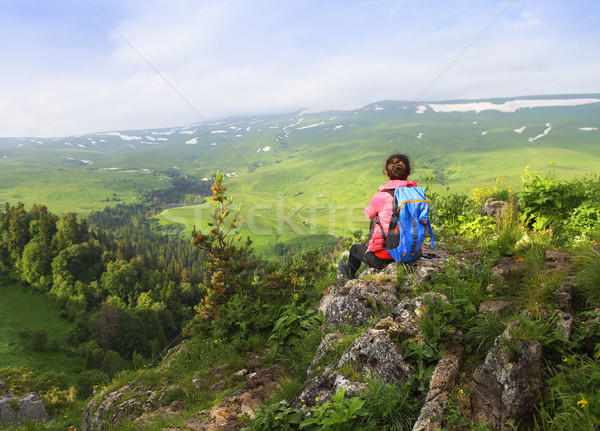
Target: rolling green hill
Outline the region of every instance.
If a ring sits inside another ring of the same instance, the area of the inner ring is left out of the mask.
[[[140,191],[152,188],[166,187],[168,178],[163,173],[170,170],[202,179],[212,177],[217,170],[228,174],[227,184],[237,203],[241,203],[246,220],[244,231],[251,234],[259,248],[277,243],[323,244],[353,230],[367,227],[362,211],[377,186],[386,181],[380,169],[384,158],[393,151],[407,152],[414,162],[412,179],[422,184],[429,183],[437,192],[463,191],[493,183],[497,177],[506,177],[516,190],[526,165],[541,172],[551,168],[561,177],[600,172],[600,95],[538,96],[493,100],[414,103],[389,101],[375,103],[358,110],[227,119],[222,121],[167,129],[128,131],[49,139],[25,138],[1,138],[0,144],[0,200],[44,203],[52,210],[61,212],[74,210],[84,214],[118,201],[132,202]],[[166,210],[159,216],[164,223],[181,223],[189,231],[194,227],[205,226],[210,214],[209,204],[193,207],[177,207]],[[472,110],[465,110],[465,104],[471,104]]]

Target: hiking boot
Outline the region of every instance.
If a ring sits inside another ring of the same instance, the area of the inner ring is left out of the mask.
[[[349,273],[349,269],[346,263],[342,261],[343,262],[339,262],[338,266],[338,270],[336,282],[337,285],[343,285],[347,281],[350,279]]]

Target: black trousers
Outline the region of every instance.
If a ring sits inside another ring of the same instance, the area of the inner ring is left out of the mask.
[[[360,266],[364,262],[367,266],[378,269],[382,269],[390,263],[395,261],[392,259],[384,259],[377,256],[373,252],[367,251],[367,245],[361,244],[353,244],[350,250],[348,264],[350,278],[354,278],[354,277]]]

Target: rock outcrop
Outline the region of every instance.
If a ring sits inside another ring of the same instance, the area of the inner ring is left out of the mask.
[[[494,217],[500,214],[507,203],[497,198],[488,198],[482,208],[482,213],[487,216]]]
[[[34,393],[30,393],[20,397],[15,397],[13,393],[5,387],[2,381],[0,380],[0,412],[0,425],[3,423],[19,423],[25,420],[44,422],[47,420],[47,414],[44,406],[38,395]]]
[[[421,334],[416,322],[426,311],[427,299],[439,298],[447,300],[442,294],[430,293],[424,296],[403,300],[398,304],[393,312],[378,319],[372,327],[368,329],[354,341],[337,362],[328,366],[317,376],[309,380],[293,405],[297,407],[316,405],[317,401],[326,402],[330,400],[330,395],[335,393],[340,389],[345,388],[347,396],[354,396],[367,387],[361,379],[377,378],[392,384],[403,385],[410,376],[410,366],[404,359],[402,352],[398,346],[401,341],[411,338],[416,340]],[[325,337],[318,350],[322,351],[326,350],[325,344],[331,344],[335,337]]]
[[[473,374],[471,387],[472,395],[471,399],[474,420],[478,423],[486,422],[488,428],[494,431],[506,431],[513,430],[514,426],[526,424],[533,416],[542,384],[541,364],[542,350],[540,343],[536,341],[511,340],[510,330],[521,323],[517,321],[508,326],[502,335],[496,340],[495,345],[488,353],[484,363],[476,368]]]

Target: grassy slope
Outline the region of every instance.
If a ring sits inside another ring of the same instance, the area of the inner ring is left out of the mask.
[[[290,133],[287,147],[276,146],[268,153],[251,154],[246,141],[226,142],[229,147],[233,146],[247,158],[242,164],[234,151],[229,152],[231,163],[240,174],[227,182],[237,203],[241,203],[248,221],[243,232],[252,234],[259,247],[281,241],[319,242],[329,234],[342,235],[357,228],[368,229],[368,224],[361,212],[374,190],[386,180],[380,171],[383,158],[394,150],[410,153],[415,163],[413,179],[423,184],[426,177],[433,177],[432,189],[439,192],[452,191],[468,192],[476,187],[493,186],[497,177],[507,177],[516,190],[526,165],[533,170],[553,169],[559,177],[571,177],[578,172],[600,172],[600,151],[597,132],[581,131],[577,128],[596,123],[587,108],[574,108],[574,117],[564,118],[564,111],[556,108],[526,110],[518,115],[493,112],[459,114],[455,113],[435,115],[393,112],[375,122],[372,118],[380,113],[367,112],[350,119],[339,118],[329,123],[328,131],[316,127]],[[163,220],[181,222],[190,229],[193,225],[204,226],[210,215],[210,204],[192,208],[176,208],[165,211],[161,216]],[[208,149],[205,163],[212,166],[227,165]],[[552,132],[531,143],[528,139],[544,132],[547,122],[552,123]],[[303,124],[316,124],[327,120],[328,115],[306,120]],[[332,126],[339,123],[348,126],[334,133]],[[525,126],[525,131],[519,135],[513,130]],[[195,172],[209,174],[200,166]],[[310,228],[302,224],[303,219]]]
[[[600,131],[580,131],[578,127],[598,127],[600,104],[563,108],[523,109],[513,114],[491,111],[460,113],[416,113],[401,102],[383,102],[378,104],[382,109],[364,109],[359,111],[231,119],[217,124],[192,127],[168,134],[169,142],[149,145],[105,135],[98,137],[106,141],[93,146],[87,144],[91,137],[68,138],[73,147],[65,146],[64,139],[40,145],[26,142],[23,148],[0,143],[0,149],[11,157],[0,160],[0,200],[42,202],[56,212],[73,211],[84,213],[103,208],[114,193],[120,199],[130,203],[142,189],[166,185],[165,177],[137,171],[105,172],[96,169],[110,167],[162,170],[177,167],[181,173],[199,177],[212,176],[218,168],[223,172],[236,172],[239,176],[226,180],[236,203],[242,204],[247,220],[244,233],[251,233],[257,245],[267,247],[278,241],[308,244],[321,244],[356,229],[369,227],[361,211],[377,186],[386,181],[380,170],[383,159],[393,151],[407,152],[414,159],[413,179],[422,184],[429,182],[436,192],[467,192],[476,187],[493,186],[497,177],[507,177],[516,191],[526,165],[541,172],[551,168],[562,178],[585,172],[600,172]],[[210,215],[209,204],[197,207],[169,209],[160,216],[162,222],[183,222],[189,233],[193,226],[205,227]],[[548,122],[553,126],[549,134],[532,142],[528,139],[543,133]],[[35,161],[40,153],[49,166],[41,171]],[[153,132],[123,132],[132,135],[147,136]],[[80,159],[93,160],[93,165],[81,166]],[[520,135],[514,130],[524,126],[525,130]],[[197,145],[185,144],[196,137]],[[269,152],[256,150],[269,146]]]
[[[60,318],[56,310],[47,298],[18,284],[0,280],[0,345],[0,367],[8,366],[19,367],[28,363],[35,371],[65,373],[73,383],[77,374],[84,366],[82,358],[73,354],[67,339],[67,335],[70,325],[67,320]],[[46,351],[38,352],[33,351],[29,346],[24,346],[23,341],[19,335],[21,331],[31,332],[37,330],[45,330],[48,336],[48,347],[55,342],[59,348],[55,350],[49,347]]]

